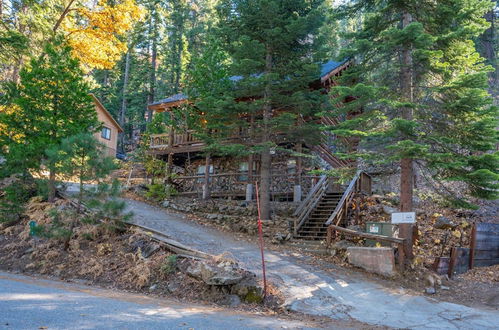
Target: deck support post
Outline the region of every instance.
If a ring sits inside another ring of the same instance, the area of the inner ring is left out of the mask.
[[[209,184],[210,178],[210,158],[209,154],[207,155],[206,155],[204,179],[204,183],[203,187],[202,196],[203,200],[206,200],[210,198],[210,188]]]
[[[298,184],[294,186],[293,197],[293,202],[301,202],[302,198],[302,188],[300,184]]]
[[[249,202],[253,200],[253,184],[249,183],[246,186],[246,192],[245,201]]]

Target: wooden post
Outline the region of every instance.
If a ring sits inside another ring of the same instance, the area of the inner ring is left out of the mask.
[[[302,157],[298,157],[300,156],[296,157],[296,173],[295,184],[297,185],[301,185],[302,166]],[[302,153],[302,145],[300,142],[298,145],[297,143],[296,149],[297,153]]]
[[[449,260],[448,277],[451,278],[453,274],[453,273],[457,258],[457,250],[454,246],[451,250],[450,261]]]
[[[329,226],[327,228],[326,246],[327,250],[328,249],[331,247],[333,236],[333,227]]]
[[[248,168],[247,179],[247,183],[250,184],[253,182],[253,170],[254,172],[253,165],[253,155],[251,152],[250,155],[248,157]]]
[[[168,155],[167,168],[166,175],[167,183],[171,183],[172,179],[171,177],[172,173],[173,161],[173,153],[169,153]]]
[[[206,200],[210,198],[210,186],[209,182],[210,178],[210,154],[206,155],[205,168],[204,178],[203,193],[203,197],[202,195],[203,200]]]
[[[472,269],[473,269],[474,265],[474,257],[476,246],[476,224],[473,224],[471,235],[470,249],[469,268]]]
[[[400,194],[400,212],[411,212],[413,209],[413,160],[410,158],[402,158],[401,163]],[[413,73],[412,69],[413,63],[411,50],[408,46],[404,46],[402,50],[401,62],[402,66],[401,77],[400,81],[401,85],[401,93],[406,102],[413,102]],[[405,250],[406,257],[409,259],[413,259],[412,244],[412,224],[399,224],[399,233],[400,237],[406,239]],[[409,107],[401,109],[401,117],[406,120],[413,120],[413,109]],[[413,20],[411,14],[404,11],[402,19],[402,28],[404,28],[410,24]]]
[[[400,271],[403,271],[405,268],[405,254],[404,252],[405,248],[404,244],[398,244],[398,266]]]

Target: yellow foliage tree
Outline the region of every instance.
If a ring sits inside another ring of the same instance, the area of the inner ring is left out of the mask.
[[[61,24],[61,28],[67,35],[67,39],[73,50],[73,55],[78,58],[86,70],[90,70],[94,68],[101,69],[111,69],[120,58],[122,54],[127,51],[127,45],[125,41],[120,40],[144,14],[144,10],[133,0],[125,0],[116,2],[112,5],[106,3],[106,1],[100,0],[97,5],[91,8],[83,6],[72,9],[64,19]]]

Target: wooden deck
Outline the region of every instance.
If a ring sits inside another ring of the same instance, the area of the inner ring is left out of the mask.
[[[185,132],[179,133],[176,132],[151,135],[150,142],[150,148],[149,153],[159,155],[202,151],[205,146],[205,142],[195,136],[194,131],[190,130]],[[242,133],[238,133],[224,140],[225,143],[236,143],[247,144],[249,141],[249,135]]]

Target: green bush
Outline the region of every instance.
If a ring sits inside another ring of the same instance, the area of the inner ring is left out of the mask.
[[[157,201],[161,201],[174,196],[178,194],[177,190],[172,186],[167,184],[150,184],[152,185],[148,185],[148,190],[145,194],[146,198],[151,199]]]
[[[168,275],[174,273],[177,268],[178,256],[176,255],[171,255],[167,257],[166,256],[165,260],[161,266],[160,270],[164,275]]]
[[[0,192],[0,222],[10,222],[19,220],[24,211],[26,202],[36,194],[36,189],[31,180],[18,179],[11,184],[3,188]]]

